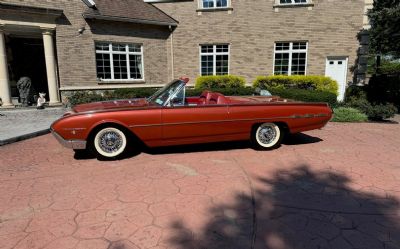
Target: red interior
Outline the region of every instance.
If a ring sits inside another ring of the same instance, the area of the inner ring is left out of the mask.
[[[287,100],[280,98],[276,96],[265,97],[261,96],[252,96],[242,97],[238,96],[234,97],[227,97],[222,94],[217,92],[213,92],[206,90],[204,91],[203,91],[199,97],[190,97],[186,98],[186,102],[190,105],[190,104],[195,105],[215,105],[232,104],[236,104],[254,102],[286,102]]]

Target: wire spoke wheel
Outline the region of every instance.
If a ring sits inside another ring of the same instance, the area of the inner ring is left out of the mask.
[[[94,139],[94,145],[96,152],[102,156],[109,158],[117,157],[119,155],[125,150],[127,144],[127,140],[125,134],[121,130],[112,127],[108,127],[101,130],[97,133]]]
[[[277,125],[273,123],[264,123],[260,125],[259,125],[257,129],[256,128],[252,135],[254,143],[260,148],[273,148],[279,145],[282,137],[282,133],[280,127]]]

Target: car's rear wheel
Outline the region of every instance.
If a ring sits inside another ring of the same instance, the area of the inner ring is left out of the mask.
[[[256,148],[261,149],[272,149],[277,148],[280,144],[282,140],[283,136],[283,130],[277,124],[273,123],[263,123],[254,128],[252,134],[252,141]]]
[[[112,127],[105,127],[96,132],[93,139],[92,143],[92,147],[94,151],[99,157],[111,159],[119,157],[125,150],[127,146],[127,139],[126,134],[118,128]]]

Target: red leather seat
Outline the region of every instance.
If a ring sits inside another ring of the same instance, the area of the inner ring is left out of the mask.
[[[203,91],[199,98],[199,105],[212,105],[227,104],[228,102],[224,95],[223,95],[220,93],[216,93],[208,91]]]

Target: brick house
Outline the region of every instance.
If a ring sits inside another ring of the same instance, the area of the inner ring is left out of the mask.
[[[50,104],[60,103],[65,92],[80,90],[100,90],[133,87],[145,87],[160,86],[172,79],[185,75],[193,80],[200,75],[232,74],[244,76],[249,84],[259,75],[284,74],[314,74],[331,76],[339,81],[342,95],[347,84],[363,75],[362,47],[357,35],[363,28],[367,28],[366,10],[372,6],[371,0],[188,0],[0,0],[0,96],[4,106],[12,105],[18,95],[16,83],[20,77],[27,76],[32,79],[32,84],[37,91],[48,93]]]

